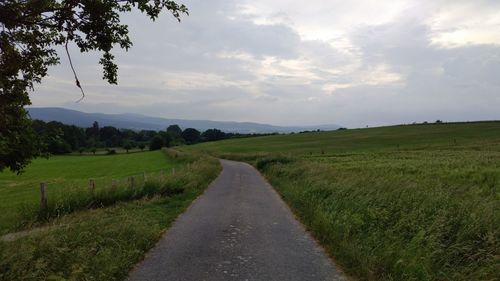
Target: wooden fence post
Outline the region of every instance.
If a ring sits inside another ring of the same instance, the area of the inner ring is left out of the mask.
[[[128,183],[130,188],[134,188],[135,186],[135,178],[132,176],[128,178]]]
[[[144,183],[145,182],[147,181],[147,176],[146,172],[143,172]]]
[[[112,189],[116,189],[117,187],[117,181],[114,179],[112,179]]]
[[[41,201],[41,205],[40,205],[42,210],[43,210],[47,209],[48,205],[47,194],[47,184],[45,183],[40,183]]]
[[[172,168],[172,175],[175,175],[175,168]]]
[[[163,180],[165,176],[165,172],[163,168],[160,173],[160,180]]]
[[[89,179],[89,189],[91,194],[93,195],[95,190],[95,180],[93,179]]]

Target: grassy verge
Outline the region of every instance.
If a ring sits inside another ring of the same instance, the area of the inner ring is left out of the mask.
[[[141,187],[146,192],[142,199],[126,202],[119,202],[108,208],[99,208],[81,211],[52,219],[42,231],[33,232],[10,242],[0,241],[0,280],[122,280],[134,264],[141,260],[144,255],[155,243],[163,232],[174,220],[208,185],[218,175],[220,168],[217,160],[205,157],[191,157],[184,169],[177,169],[175,176],[167,176],[161,181],[150,181]],[[179,192],[161,192],[166,186],[168,190],[176,190]]]
[[[254,164],[269,180],[317,239],[325,246],[327,250],[348,273],[362,280],[498,280],[500,276],[498,271],[500,250],[500,205],[498,189],[500,182],[500,152],[444,151],[405,151],[407,152],[343,154],[309,158],[290,158],[286,156],[259,156],[243,155],[243,159]],[[230,158],[237,159],[242,157],[234,154]]]

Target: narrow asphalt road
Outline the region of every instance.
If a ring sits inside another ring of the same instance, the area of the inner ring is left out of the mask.
[[[128,280],[167,280],[178,281],[191,280],[195,281],[210,280],[260,280],[264,281],[279,280],[287,281],[300,280],[318,281],[323,280],[346,280],[331,261],[295,218],[282,200],[272,188],[252,166],[239,162],[221,160],[224,170],[201,197],[196,200],[186,212],[182,214],[145,258],[130,274]]]

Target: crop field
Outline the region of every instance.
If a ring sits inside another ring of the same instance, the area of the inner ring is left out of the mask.
[[[330,153],[342,153],[395,150],[455,149],[482,150],[500,150],[500,122],[480,122],[477,123],[437,124],[396,126],[338,131],[306,133],[225,140],[200,144],[192,147],[186,147],[185,150],[195,150],[220,153],[290,153],[294,155],[314,155]]]
[[[499,280],[500,230],[500,122],[479,123],[417,125],[312,133],[232,140],[201,144],[184,149],[204,151],[227,158],[246,161],[256,166],[267,178],[306,226],[348,274],[360,280]]]
[[[143,173],[158,173],[162,170],[168,170],[176,165],[175,161],[167,156],[161,151],[102,156],[56,156],[46,159],[40,158],[35,160],[28,166],[23,174],[19,175],[6,171],[0,173],[0,234],[13,230],[17,226],[22,206],[38,206],[40,199],[39,183],[47,182],[49,200],[64,197],[69,193],[78,192],[88,192],[89,179],[95,179],[97,189],[111,186],[113,179],[124,185],[127,176],[136,175],[138,180],[143,179]]]

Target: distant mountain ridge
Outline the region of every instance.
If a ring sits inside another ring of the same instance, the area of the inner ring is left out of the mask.
[[[214,128],[220,129],[225,132],[242,133],[286,133],[320,129],[323,130],[334,130],[341,127],[335,124],[329,125],[307,126],[277,126],[273,125],[249,122],[241,122],[198,120],[171,119],[134,114],[129,113],[121,114],[87,113],[63,108],[51,107],[31,107],[26,109],[28,110],[32,119],[38,119],[46,122],[53,121],[58,121],[65,124],[74,125],[81,127],[90,127],[95,120],[102,126],[113,126],[119,128],[138,130],[164,130],[170,125],[176,124],[183,128],[194,128],[201,131]]]

